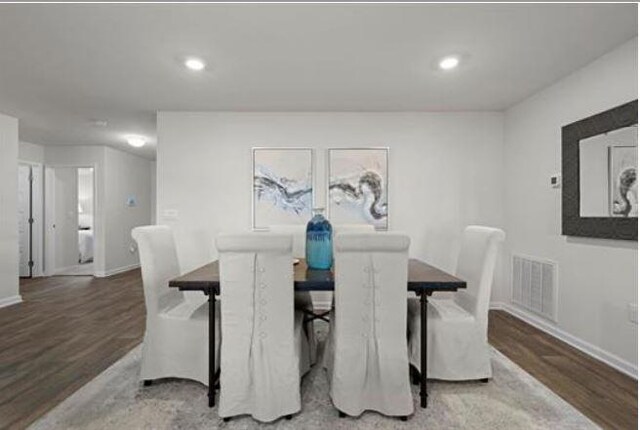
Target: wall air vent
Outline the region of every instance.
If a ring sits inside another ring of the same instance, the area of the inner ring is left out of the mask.
[[[512,302],[524,308],[557,323],[557,292],[558,278],[557,274],[558,270],[557,263],[550,261],[527,256],[514,254],[512,260]]]

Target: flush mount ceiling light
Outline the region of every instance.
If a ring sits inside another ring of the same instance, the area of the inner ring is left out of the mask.
[[[92,119],[91,118],[90,123],[93,127],[96,127],[103,128],[108,126],[108,121],[99,119]]]
[[[458,66],[460,62],[460,58],[457,56],[450,55],[452,56],[447,56],[442,58],[439,62],[438,64],[440,69],[443,70],[450,70],[454,69]]]
[[[146,144],[146,140],[144,137],[135,135],[131,135],[126,138],[128,144],[134,147],[138,148],[143,146]]]
[[[186,59],[185,58],[184,65],[189,69],[195,71],[202,71],[206,66],[205,62],[201,59],[196,57],[190,57]]]

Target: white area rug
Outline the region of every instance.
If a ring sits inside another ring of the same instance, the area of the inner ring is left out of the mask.
[[[217,408],[207,407],[207,388],[199,383],[177,380],[162,380],[149,387],[143,387],[138,378],[141,350],[140,345],[30,427],[36,429],[211,429],[219,428],[248,429],[267,427],[287,429],[408,429],[585,429],[598,428],[592,422],[500,353],[492,350],[493,379],[487,384],[477,382],[459,383],[429,382],[429,400],[427,410],[419,407],[418,387],[413,386],[416,413],[406,422],[371,412],[364,413],[360,418],[340,418],[330,402],[328,381],[324,370],[317,365],[304,378],[301,388],[303,403],[302,411],[289,421],[282,419],[269,424],[261,424],[248,417],[238,417],[225,424],[217,415]]]

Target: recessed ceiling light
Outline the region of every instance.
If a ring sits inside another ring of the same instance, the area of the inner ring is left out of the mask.
[[[147,143],[145,138],[141,136],[132,135],[127,137],[127,143],[132,146],[138,148],[143,146]]]
[[[184,61],[184,65],[189,69],[195,71],[199,71],[203,70],[206,66],[205,62],[201,59],[194,57],[189,57]]]
[[[445,70],[451,70],[455,68],[459,65],[460,61],[459,57],[455,56],[448,56],[443,58],[439,61],[439,65],[440,69]]]

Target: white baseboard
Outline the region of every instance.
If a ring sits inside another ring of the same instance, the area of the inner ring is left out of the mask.
[[[74,265],[68,266],[60,268],[56,268],[51,275],[46,275],[49,276],[69,276],[71,272],[72,273],[74,274],[70,276],[74,276],[77,274],[73,273],[80,265],[81,264],[76,264]],[[87,276],[91,275],[88,272]]]
[[[139,263],[128,265],[117,268],[104,271],[96,271],[93,276],[100,278],[112,276],[121,273],[134,269],[135,269],[140,267]]]
[[[561,329],[555,325],[514,305],[500,302],[491,302],[490,309],[503,310],[531,325],[572,346],[598,360],[635,379],[638,379],[638,372],[637,363],[631,363],[625,360],[575,336]]]
[[[489,308],[491,309],[489,310],[503,310],[507,311],[506,306],[506,304],[502,302],[490,302]]]
[[[20,294],[2,299],[0,299],[0,308],[2,308],[10,306],[16,304],[23,302]]]

